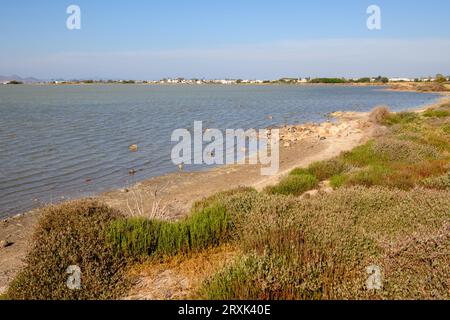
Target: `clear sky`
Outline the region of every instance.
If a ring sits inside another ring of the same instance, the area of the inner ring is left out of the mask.
[[[353,77],[369,75],[406,76],[426,76],[438,73],[450,74],[450,0],[416,0],[321,0],[311,1],[289,0],[268,1],[262,0],[73,0],[16,0],[12,1],[0,0],[0,75],[16,74],[44,78],[123,78],[158,79],[163,77],[234,78],[257,78],[266,79],[287,76],[303,77],[310,76],[342,76]],[[81,9],[81,30],[67,30],[66,25],[66,7],[76,3]],[[381,30],[369,30],[366,25],[368,5],[377,4],[381,9]]]

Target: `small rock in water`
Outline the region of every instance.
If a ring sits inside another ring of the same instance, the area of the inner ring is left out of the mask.
[[[133,144],[129,146],[129,150],[132,152],[137,152],[138,150],[138,146],[137,144]]]
[[[129,170],[129,175],[134,175],[138,172],[134,169],[130,169],[132,170]]]

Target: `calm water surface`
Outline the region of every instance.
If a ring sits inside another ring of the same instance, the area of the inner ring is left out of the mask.
[[[377,87],[281,86],[154,86],[132,85],[48,86],[2,86],[0,88],[0,218],[24,211],[43,204],[69,198],[90,195],[106,190],[125,186],[153,176],[175,171],[176,167],[170,162],[170,152],[174,144],[170,140],[172,131],[178,128],[192,128],[194,120],[203,120],[206,128],[265,128],[272,125],[290,124],[324,120],[327,113],[339,110],[367,111],[379,104],[388,104],[393,111],[432,103],[439,96],[431,94],[384,91]],[[128,148],[132,144],[138,144],[139,152],[131,153]],[[131,169],[138,171],[133,177],[128,174]]]

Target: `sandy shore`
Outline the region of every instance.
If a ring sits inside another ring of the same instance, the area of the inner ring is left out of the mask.
[[[259,165],[237,165],[223,166],[209,170],[194,172],[174,173],[149,179],[139,183],[127,189],[115,190],[98,195],[96,198],[130,215],[140,215],[170,220],[176,220],[188,214],[193,202],[204,198],[218,192],[235,188],[241,186],[247,186],[262,190],[265,186],[277,183],[278,180],[294,168],[306,166],[313,162],[332,158],[361,144],[373,137],[383,133],[382,128],[370,122],[368,118],[368,113],[346,112],[338,112],[333,115],[336,119],[334,123],[310,124],[281,127],[280,158],[280,169],[277,175],[271,176],[261,176]],[[36,209],[27,213],[0,222],[0,241],[7,240],[11,245],[4,247],[0,247],[0,294],[6,290],[8,285],[23,265],[23,260],[26,254],[30,238],[35,225],[39,217],[40,210]]]

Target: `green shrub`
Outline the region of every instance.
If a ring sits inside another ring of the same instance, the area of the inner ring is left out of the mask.
[[[425,187],[425,188],[441,190],[450,190],[450,173],[446,173],[446,174],[436,177],[432,177],[425,179],[421,181],[421,185]]]
[[[228,240],[231,228],[231,218],[227,212],[226,208],[218,206],[214,208],[206,209],[202,212],[192,215],[189,219],[187,224],[188,226],[190,237],[190,250],[196,250],[206,248],[213,246],[218,246],[223,241]]]
[[[323,181],[328,179],[334,175],[349,171],[352,167],[340,159],[333,159],[325,161],[315,162],[308,166],[308,168],[297,168],[291,171],[289,175],[291,176],[312,175],[316,177],[318,181]]]
[[[419,115],[417,113],[411,112],[400,112],[398,113],[390,113],[385,119],[382,123],[386,125],[405,124],[411,123],[417,121],[415,120],[419,119]]]
[[[423,145],[410,141],[404,141],[394,138],[381,138],[374,143],[373,148],[374,152],[382,159],[386,161],[400,161],[415,162],[422,161],[428,159],[437,159],[440,155],[440,151],[436,148],[432,146],[427,145]]]
[[[380,159],[380,156],[375,152],[373,148],[374,144],[374,141],[370,141],[365,144],[357,147],[350,151],[343,153],[340,157],[344,161],[351,165],[355,167],[365,167],[371,165],[379,164],[384,159]]]
[[[423,137],[422,138],[422,143],[427,144],[435,147],[441,151],[445,151],[450,152],[450,137],[446,134],[441,134],[441,133],[437,131],[433,131],[429,131],[424,133]]]
[[[289,174],[290,175],[294,176],[303,175],[307,175],[312,173],[306,168],[296,168],[292,170]]]
[[[348,178],[348,176],[343,174],[339,174],[330,178],[330,184],[333,189],[337,189],[343,186],[346,182]]]
[[[120,214],[106,206],[91,200],[82,200],[45,208],[34,232],[31,249],[26,258],[26,266],[13,281],[8,291],[8,296],[12,299],[50,300],[55,299],[106,299],[117,298],[125,287],[123,275],[124,260],[115,256],[111,248],[106,241],[105,232],[109,224],[121,215]],[[77,265],[81,270],[81,288],[73,290],[68,288],[67,283],[69,275],[66,273],[68,266]]]
[[[446,134],[450,135],[450,123],[448,124],[446,124],[442,126],[442,131]]]
[[[202,248],[197,248],[191,247],[190,240],[190,225],[185,222],[173,223],[167,222],[162,225],[158,235],[157,244],[155,251],[146,250],[146,252],[150,252],[150,256],[174,256],[178,254],[184,254],[188,253],[192,250],[200,249]],[[135,252],[134,256],[138,256],[139,252]],[[151,230],[148,231],[152,232]]]
[[[381,165],[372,165],[355,173],[347,177],[345,184],[353,186],[356,185],[360,185],[368,187],[375,186],[380,186],[385,184],[387,175],[392,171]]]
[[[202,210],[210,206],[214,206],[224,204],[224,201],[229,202],[230,198],[239,197],[242,195],[251,195],[257,193],[256,189],[249,187],[239,187],[234,189],[222,192],[217,193],[211,196],[195,202],[194,203],[191,210],[191,214]]]
[[[143,218],[121,218],[123,219],[118,219],[111,224],[108,229],[108,241],[113,244],[116,254],[119,253],[124,256],[130,258],[136,255],[143,255],[147,256],[156,251],[161,227],[165,222]]]
[[[427,109],[423,114],[423,116],[427,117],[431,117],[442,118],[448,117],[450,116],[450,112],[446,110],[432,109]]]
[[[424,146],[433,147],[440,152],[446,151],[449,152],[450,150],[450,138],[448,134],[445,130],[445,123],[436,127],[433,125],[421,126],[415,125],[405,126],[399,130],[395,130],[396,137],[401,140],[408,140],[420,144]]]
[[[110,226],[108,232],[108,239],[117,255],[133,259],[138,259],[143,257],[154,256],[158,257],[165,256],[173,256],[177,254],[182,254],[218,245],[229,240],[231,233],[232,225],[231,218],[224,206],[214,205],[205,208],[198,212],[192,214],[187,218],[178,222],[169,222],[145,219],[143,218],[125,218],[114,221]]]
[[[352,167],[340,159],[331,159],[331,160],[312,163],[308,168],[309,173],[315,176],[319,181],[323,181],[328,179],[335,175],[344,173],[350,170]]]
[[[323,258],[318,254],[313,252],[303,245],[304,255],[310,258],[301,265],[299,256],[294,258],[293,255],[287,257],[279,254],[250,254],[243,256],[240,260],[216,275],[203,285],[200,295],[204,298],[212,300],[310,300],[323,298],[323,287],[316,284],[324,274],[317,271],[325,271],[330,277],[337,276],[337,274],[331,275],[329,270],[323,270],[324,264]]]
[[[308,174],[301,175],[291,175],[283,179],[276,185],[265,188],[265,191],[270,194],[274,194],[291,195],[298,196],[309,190],[315,189],[318,185],[318,181],[314,175]]]

